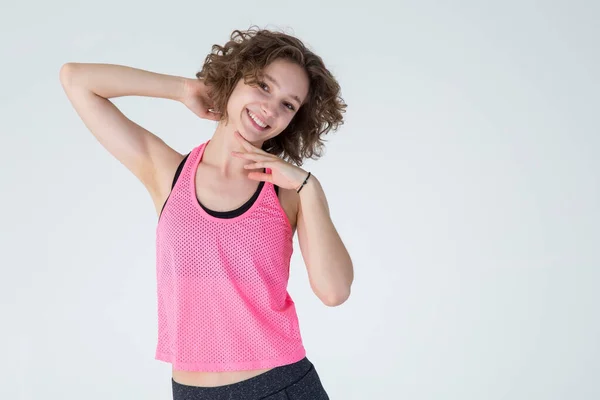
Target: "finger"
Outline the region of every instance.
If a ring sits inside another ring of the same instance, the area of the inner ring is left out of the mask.
[[[266,162],[255,162],[257,163],[253,163],[244,165],[244,168],[246,169],[271,168],[268,166],[272,165],[272,163]]]
[[[271,157],[256,153],[246,153],[234,151],[232,151],[232,155],[236,156],[237,157],[246,159],[254,161],[268,161],[272,160]]]
[[[201,116],[204,118],[210,120],[218,121],[221,119],[221,115],[220,113],[216,113],[208,112]]]
[[[260,181],[264,181],[268,182],[273,183],[272,176],[272,174],[270,174],[259,172],[250,172],[248,175],[249,178],[255,180]]]

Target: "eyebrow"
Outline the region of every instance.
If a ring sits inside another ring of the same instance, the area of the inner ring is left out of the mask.
[[[280,89],[280,87],[278,83],[273,77],[266,73],[263,73],[264,77],[268,80],[272,82],[276,87]],[[302,105],[302,101],[300,99],[297,95],[290,95],[293,99],[297,101],[299,105]]]

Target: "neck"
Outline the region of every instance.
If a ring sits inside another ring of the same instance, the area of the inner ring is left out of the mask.
[[[202,162],[217,168],[222,175],[226,177],[242,176],[247,176],[248,172],[243,166],[253,161],[236,157],[231,154],[234,151],[245,152],[244,148],[234,136],[235,128],[232,124],[226,125],[222,120],[218,125],[212,137],[206,147],[202,158]],[[253,145],[259,148],[262,148],[262,142],[258,143],[252,142]]]

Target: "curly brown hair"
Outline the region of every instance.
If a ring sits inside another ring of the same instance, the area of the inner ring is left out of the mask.
[[[196,77],[203,80],[208,85],[215,108],[222,112],[221,119],[227,121],[227,103],[238,81],[243,78],[246,84],[256,86],[262,79],[262,70],[273,61],[280,58],[296,63],[306,71],[309,81],[309,91],[304,103],[284,131],[263,143],[262,149],[268,152],[300,166],[306,158],[316,159],[322,156],[325,135],[331,130],[335,131],[344,123],[342,114],[346,111],[347,106],[340,96],[340,85],[323,63],[322,59],[311,51],[297,38],[282,32],[277,32],[252,26],[246,31],[234,30],[230,36],[230,40],[223,46],[214,43],[211,53],[206,57],[202,70],[196,73]]]

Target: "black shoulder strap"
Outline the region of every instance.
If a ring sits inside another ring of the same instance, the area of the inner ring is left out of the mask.
[[[180,174],[186,161],[190,154],[189,152],[183,159],[180,163],[176,171],[173,181],[172,185],[172,189],[173,189]]]
[[[183,159],[180,163],[176,171],[172,184],[171,192],[163,204],[161,211],[159,215],[159,219],[163,212],[167,202],[177,181],[185,163],[190,153],[188,153]]]

